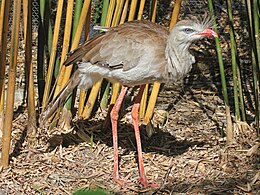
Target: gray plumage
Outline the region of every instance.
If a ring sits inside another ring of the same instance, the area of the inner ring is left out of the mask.
[[[146,21],[134,21],[125,23],[117,27],[109,29],[107,32],[85,43],[68,55],[64,65],[68,65],[76,62],[81,61],[78,65],[78,69],[66,85],[56,97],[46,108],[42,115],[45,120],[54,113],[56,109],[71,91],[78,85],[85,88],[89,88],[102,78],[106,78],[112,82],[118,82],[126,86],[131,86],[152,83],[155,81],[166,82],[174,82],[183,78],[191,70],[192,64],[196,61],[189,51],[189,47],[191,43],[206,36],[218,36],[215,32],[211,30],[210,34],[204,33],[211,27],[212,23],[210,19],[206,17],[203,21],[199,21],[196,17],[191,19],[179,21],[169,33],[167,29],[159,25]]]

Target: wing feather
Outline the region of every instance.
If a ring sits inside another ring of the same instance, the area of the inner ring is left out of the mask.
[[[156,24],[152,23],[148,21],[132,21],[111,29],[107,32],[95,38],[81,46],[68,56],[68,58],[64,64],[67,65],[75,62],[81,60],[85,62],[89,62],[94,65],[105,66],[109,68],[121,68],[125,71],[132,69],[140,63],[145,59],[151,62],[154,60],[153,58],[159,55],[164,55],[165,45],[168,35],[167,29]]]

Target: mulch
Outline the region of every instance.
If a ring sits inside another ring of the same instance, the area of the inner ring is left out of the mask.
[[[121,186],[114,182],[112,177],[113,169],[113,159],[112,136],[110,128],[106,129],[101,128],[106,115],[106,110],[98,110],[90,120],[83,121],[75,118],[69,130],[64,130],[61,126],[48,132],[42,128],[39,132],[36,145],[32,147],[25,136],[26,126],[26,110],[15,117],[12,135],[12,149],[9,168],[1,168],[0,187],[0,194],[70,194],[80,189],[103,189],[113,194],[200,194],[260,194],[259,140],[256,135],[254,127],[243,123],[234,123],[235,134],[235,143],[227,145],[223,136],[225,125],[225,113],[223,101],[210,81],[202,81],[203,87],[198,81],[198,77],[194,76],[189,79],[197,79],[197,84],[191,84],[187,83],[184,87],[169,85],[164,86],[157,101],[157,105],[152,122],[147,126],[141,125],[141,132],[145,170],[149,181],[161,185],[157,188],[144,188],[140,185],[134,133],[130,118],[131,96],[125,102],[119,126],[119,142],[120,176],[128,181],[125,186]]]

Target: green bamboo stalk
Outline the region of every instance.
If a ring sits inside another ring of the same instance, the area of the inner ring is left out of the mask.
[[[229,21],[230,31],[229,30],[230,35],[231,47],[231,58],[232,64],[233,82],[233,90],[234,96],[235,112],[235,116],[237,121],[240,121],[240,113],[239,106],[238,83],[237,73],[238,71],[238,67],[236,59],[236,50],[234,33],[233,24],[232,8],[231,1],[229,0],[227,0],[227,5]]]
[[[240,104],[241,113],[242,121],[244,121],[245,123],[246,119],[246,115],[244,102],[244,98],[242,84],[242,82],[240,70],[239,64],[237,70],[238,85],[239,91],[238,90],[239,94],[239,98]],[[236,59],[240,58],[239,57],[236,53]]]
[[[236,75],[234,75],[235,73],[233,72],[233,79],[235,76],[237,80],[238,94],[237,101],[238,99],[239,96],[239,100],[238,104],[241,106],[237,105],[236,111],[240,109],[239,108],[240,106],[241,115],[242,116],[238,115],[240,116],[236,118],[240,121],[240,117],[242,117],[242,121],[246,121],[246,116],[245,112],[244,99],[242,86],[242,82],[240,70],[240,65],[238,59],[239,57],[237,53],[237,49],[234,32],[233,24],[232,7],[231,2],[232,1],[228,0],[228,11],[230,23],[230,27],[231,45],[232,63],[232,71],[233,69],[234,68],[236,68]],[[236,98],[234,92],[234,97]],[[234,64],[234,67],[233,66]],[[235,91],[235,88],[234,89]]]
[[[12,31],[11,40],[10,61],[9,69],[8,74],[8,87],[7,92],[6,109],[4,125],[2,149],[2,157],[1,161],[3,167],[7,167],[9,163],[9,155],[11,139],[12,122],[13,116],[14,99],[15,91],[16,70],[17,60],[18,49],[19,37],[19,26],[20,22],[21,4],[21,0],[16,0],[15,2],[14,0],[13,14]]]
[[[74,10],[73,26],[72,33],[72,40],[74,39],[77,27],[79,22],[81,10],[82,10],[82,2],[83,4],[82,0],[76,0],[76,2]]]
[[[102,12],[100,25],[103,26],[104,26],[106,22],[107,12],[108,12],[109,0],[103,0],[103,3]]]
[[[109,100],[109,95],[110,87],[111,83],[109,82],[104,82],[106,85],[102,98],[100,103],[100,107],[101,109],[105,109],[107,107]]]
[[[237,53],[237,46],[236,44],[234,31],[233,24],[232,8],[231,1],[229,0],[227,1],[228,7],[228,13],[230,24],[230,32],[231,46],[232,62],[233,80],[237,82],[237,86],[238,88],[236,90],[235,83],[234,81],[234,97],[235,101],[236,119],[239,120],[241,116],[242,117],[242,121],[246,121],[246,116],[245,112],[244,99],[242,86],[242,82],[240,70],[240,66],[239,61],[238,62],[239,57]],[[240,117],[240,112],[241,110],[241,115]],[[237,93],[237,94],[235,93],[236,91]],[[236,115],[239,114],[239,116]]]
[[[230,143],[232,142],[234,137],[233,132],[232,122],[231,117],[230,110],[230,106],[228,98],[228,94],[227,90],[226,81],[225,75],[224,66],[221,48],[219,38],[216,38],[215,41],[216,45],[216,49],[218,58],[220,72],[221,80],[222,90],[224,98],[225,107],[226,115],[226,119],[227,123],[226,128],[226,132],[227,142]],[[208,6],[210,14],[214,17],[214,11],[213,4],[212,0],[208,0]],[[214,19],[214,25],[213,27],[215,32],[218,32],[217,27],[216,21]]]

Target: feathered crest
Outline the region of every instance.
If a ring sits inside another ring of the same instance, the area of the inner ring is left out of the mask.
[[[206,12],[202,15],[193,16],[191,15],[187,16],[183,19],[187,20],[185,19],[189,20],[193,20],[194,22],[199,24],[205,27],[205,28],[209,28],[213,27],[214,20],[217,18],[215,17],[210,14]]]

